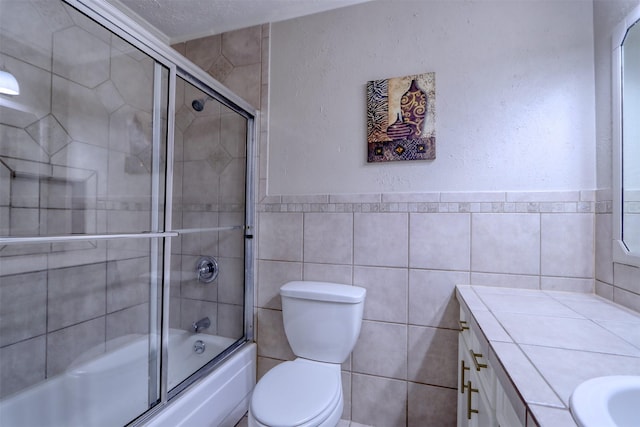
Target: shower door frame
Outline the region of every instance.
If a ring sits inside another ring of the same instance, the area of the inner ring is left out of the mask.
[[[161,323],[161,351],[160,366],[150,362],[149,408],[131,423],[135,425],[143,423],[158,413],[176,396],[213,370],[232,353],[254,337],[253,312],[254,280],[254,246],[253,242],[255,218],[255,180],[257,128],[259,122],[257,110],[190,61],[178,53],[116,7],[102,0],[62,0],[146,54],[156,62],[154,66],[153,120],[154,166],[159,158],[158,146],[160,142],[160,116],[159,109],[162,89],[157,81],[161,76],[160,67],[166,67],[168,74],[167,120],[164,207],[164,227],[159,226],[151,232],[108,234],[47,236],[37,237],[12,237],[0,238],[0,242],[9,244],[24,243],[88,241],[122,239],[146,239],[151,241],[162,237],[164,247],[161,298],[154,298],[162,304]],[[171,260],[171,240],[181,234],[171,228],[173,201],[173,161],[176,85],[177,75],[195,85],[224,105],[247,119],[246,148],[244,238],[244,336],[173,390],[167,390],[168,377],[169,299]],[[159,213],[162,195],[157,182],[153,186],[152,195]],[[158,349],[158,345],[150,345],[150,360]],[[150,329],[150,344],[158,332]],[[150,315],[157,311],[150,308]],[[150,299],[150,307],[154,305]]]

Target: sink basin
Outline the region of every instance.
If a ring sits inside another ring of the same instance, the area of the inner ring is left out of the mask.
[[[640,375],[638,376],[608,376],[593,378],[582,383],[575,389],[570,398],[570,409],[573,417],[580,427],[635,427],[640,426]]]

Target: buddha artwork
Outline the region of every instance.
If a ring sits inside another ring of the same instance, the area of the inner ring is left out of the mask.
[[[367,82],[367,126],[368,162],[380,162],[402,160],[435,160],[435,72],[417,75]]]

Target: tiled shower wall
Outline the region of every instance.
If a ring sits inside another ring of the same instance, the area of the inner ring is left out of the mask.
[[[11,99],[15,107],[0,109],[0,223],[1,235],[22,236],[86,233],[138,232],[150,230],[150,203],[151,181],[149,172],[153,61],[118,37],[59,2],[3,2],[2,7],[1,62],[19,78],[22,94]],[[149,240],[140,239],[132,241],[101,241],[0,247],[0,398],[64,371],[77,358],[105,351],[109,340],[128,334],[149,332]]]
[[[380,426],[456,425],[456,402],[458,307],[453,295],[455,284],[467,284],[594,292],[594,233],[595,193],[590,191],[534,193],[461,193],[269,196],[259,208],[257,324],[259,375],[281,361],[294,358],[284,335],[278,287],[288,280],[326,280],[363,286],[368,290],[361,334],[355,349],[343,368],[345,403],[343,418],[364,424]]]

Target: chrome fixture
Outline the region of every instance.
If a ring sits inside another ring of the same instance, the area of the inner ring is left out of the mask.
[[[206,103],[206,102],[213,99],[212,97],[205,97],[207,98],[202,98],[193,100],[192,103],[192,107],[195,111],[202,112]]]
[[[201,340],[197,340],[194,344],[193,349],[196,354],[201,354],[205,351],[206,347],[204,342]]]
[[[210,327],[211,323],[210,319],[207,317],[205,317],[193,323],[192,326],[193,332],[198,333],[201,331]]]
[[[213,281],[217,278],[219,271],[218,264],[215,258],[208,256],[203,256],[197,261],[196,269],[199,281],[203,283],[209,283]]]
[[[4,70],[0,70],[0,94],[15,95],[19,95],[20,91],[19,85],[16,78],[9,72]]]

